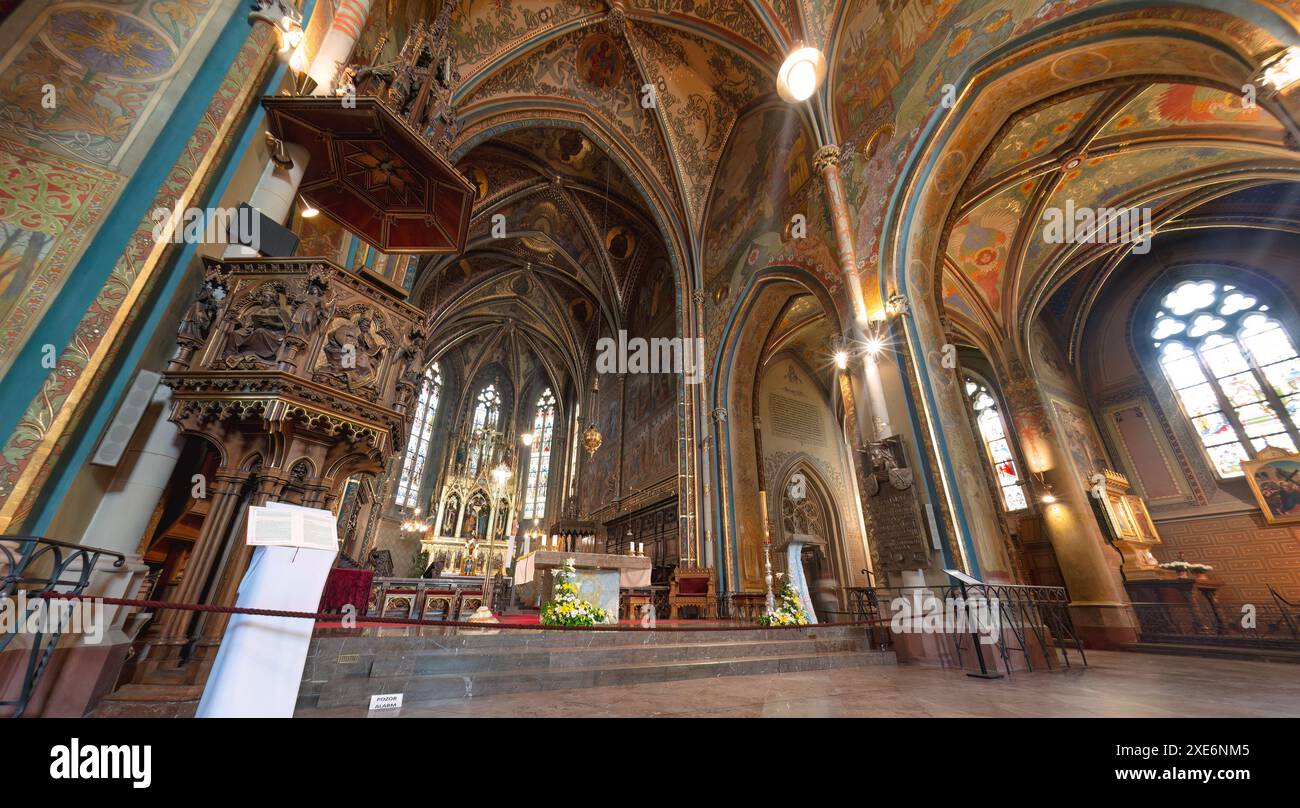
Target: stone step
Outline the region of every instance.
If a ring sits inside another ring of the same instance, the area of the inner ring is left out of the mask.
[[[828,624],[801,628],[689,630],[559,631],[550,630],[493,628],[480,629],[429,627],[387,627],[365,626],[353,629],[318,628],[313,636],[309,656],[372,653],[375,647],[382,646],[385,652],[484,647],[499,648],[548,647],[568,647],[579,644],[586,648],[650,644],[671,644],[733,642],[755,642],[800,637],[821,639],[870,636],[864,627]]]
[[[304,672],[304,681],[322,681],[338,678],[409,676],[462,673],[559,669],[673,662],[704,659],[829,653],[871,650],[862,637],[820,638],[799,637],[781,640],[674,643],[657,643],[596,647],[574,645],[514,648],[484,647],[423,649],[358,655],[340,662],[338,658],[311,657]]]
[[[892,651],[853,651],[762,655],[748,654],[720,658],[618,665],[433,674],[336,678],[326,682],[305,682],[299,693],[298,708],[367,707],[371,695],[402,693],[406,704],[500,694],[745,675],[770,674],[848,667],[893,664],[896,660]]]
[[[203,689],[202,685],[173,686],[169,685],[127,684],[100,701],[92,711],[92,716],[99,718],[159,718],[194,717]]]

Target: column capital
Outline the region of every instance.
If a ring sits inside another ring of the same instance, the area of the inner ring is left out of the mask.
[[[838,166],[840,158],[840,149],[838,145],[832,144],[828,144],[818,149],[814,156],[813,164],[816,171],[820,173],[831,167]]]

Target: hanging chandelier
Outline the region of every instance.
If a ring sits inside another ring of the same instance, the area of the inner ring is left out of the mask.
[[[583,433],[583,444],[588,454],[590,460],[603,443],[603,437],[594,420]]]

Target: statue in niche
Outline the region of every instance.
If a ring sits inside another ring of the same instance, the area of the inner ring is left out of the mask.
[[[178,336],[181,341],[190,343],[195,346],[200,345],[205,341],[216,316],[219,303],[224,296],[224,291],[205,283],[201,288],[180,323],[178,329]]]
[[[329,314],[321,299],[322,288],[318,283],[308,282],[303,295],[294,299],[288,330],[289,335],[304,340],[328,319]]]
[[[280,291],[272,286],[263,286],[252,295],[253,303],[239,317],[232,335],[232,348],[226,362],[232,368],[252,358],[266,362],[274,361],[287,332],[290,317],[282,302]]]
[[[329,332],[323,349],[328,365],[321,371],[324,376],[340,383],[350,392],[373,389],[377,382],[380,369],[387,345],[379,335],[374,333],[372,316],[368,310],[362,309],[352,315],[350,319],[337,326]]]

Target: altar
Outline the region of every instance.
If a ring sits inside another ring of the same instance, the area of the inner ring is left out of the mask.
[[[514,575],[515,590],[522,602],[541,607],[548,601],[553,590],[555,570],[562,567],[567,560],[573,559],[580,597],[613,615],[619,614],[619,589],[649,587],[651,580],[651,560],[647,557],[600,553],[588,553],[543,549],[527,553],[516,560]]]

